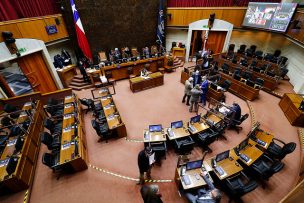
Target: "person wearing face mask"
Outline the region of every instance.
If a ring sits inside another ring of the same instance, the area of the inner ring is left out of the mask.
[[[193,87],[193,79],[191,76],[189,79],[185,81],[185,86],[184,95],[182,101],[182,103],[184,103],[186,99],[186,105],[188,106],[190,105],[189,102],[191,95],[191,91]]]
[[[199,70],[200,68],[200,67],[198,64],[195,69],[195,70],[192,75],[193,81],[193,86],[198,85],[196,84],[201,84],[201,81],[202,77],[201,79],[201,74]]]

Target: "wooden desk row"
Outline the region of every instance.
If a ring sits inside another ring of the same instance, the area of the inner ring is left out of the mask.
[[[254,134],[255,134],[256,138],[262,140],[267,144],[264,146],[260,145],[255,141],[253,139],[249,139],[248,144],[245,148],[240,151],[240,153],[245,155],[250,158],[250,161],[246,162],[242,159],[236,154],[234,149],[229,149],[229,157],[220,161],[216,163],[216,167],[220,167],[224,173],[221,175],[215,171],[212,166],[212,162],[215,158],[215,156],[203,162],[203,166],[207,172],[213,172],[219,180],[223,180],[236,175],[240,173],[244,169],[239,161],[243,163],[243,165],[250,167],[253,163],[261,157],[267,149],[272,141],[274,136],[265,132],[261,130],[257,130]],[[191,178],[191,184],[189,185],[184,184],[181,180],[180,167],[177,167],[176,172],[175,180],[177,185],[182,185],[184,190],[193,189],[205,186],[207,184],[201,180],[197,180],[196,176],[201,173],[201,169],[195,169],[186,171],[185,175],[189,175]]]
[[[159,72],[155,72],[148,75],[148,77],[138,77],[132,78],[129,80],[130,88],[132,92],[135,92],[150,88],[160,86],[164,84],[164,76],[163,74]]]
[[[109,129],[109,130],[116,131],[113,133],[116,133],[120,138],[122,137],[126,137],[127,135],[127,133],[125,125],[121,118],[121,116],[118,111],[114,101],[112,97],[109,93],[109,90],[106,88],[101,88],[101,89],[99,92],[100,99],[106,118]]]
[[[259,92],[260,90],[247,85],[243,82],[239,81],[235,79],[231,76],[223,73],[219,73],[221,74],[221,79],[220,83],[224,82],[225,80],[229,80],[231,83],[231,85],[228,91],[234,94],[243,99],[247,100],[252,101],[258,97],[259,96]]]
[[[88,160],[86,138],[84,125],[81,106],[76,96],[73,95],[64,97],[64,111],[62,124],[61,143],[60,152],[60,156],[58,165],[67,166],[71,167],[75,171],[79,171],[84,170],[88,168]]]
[[[145,59],[134,61],[130,61],[125,63],[112,65],[110,66],[106,66],[100,69],[101,70],[92,69],[88,69],[87,71],[88,75],[96,73],[103,75],[107,76],[105,77],[111,76],[112,79],[119,80],[129,78],[129,69],[132,69],[132,74],[136,75],[140,75],[140,71],[144,68],[145,64],[150,64],[149,71],[152,72],[157,72],[159,68],[163,67],[164,63],[164,56],[160,56],[162,57],[157,57],[153,58]]]
[[[228,66],[229,64],[229,72],[234,73],[235,69],[240,67],[242,72],[247,71],[251,72],[252,74],[252,80],[257,80],[255,79],[260,78],[264,80],[264,85],[262,86],[268,90],[272,91],[276,89],[278,85],[278,80],[275,78],[259,72],[256,72],[250,69],[239,64],[235,64],[233,63],[229,60],[223,58],[222,55],[215,55],[214,58],[214,60],[218,62],[218,67],[220,68],[225,62]]]
[[[41,113],[42,107],[41,101],[37,100],[35,105],[30,102],[24,103],[22,110],[26,110],[30,112],[31,118],[28,117],[28,114],[23,111],[20,114],[19,118],[15,121],[20,124],[30,121],[32,119],[26,133],[23,133],[22,137],[24,141],[21,151],[15,153],[15,147],[18,136],[10,137],[1,155],[0,166],[0,183],[3,187],[0,189],[3,191],[9,190],[10,191],[17,192],[29,188],[33,180],[36,165],[40,147],[40,133],[43,129],[43,125],[44,115]],[[6,169],[10,157],[17,157],[18,161],[15,171],[12,174],[8,176]]]
[[[289,121],[291,125],[304,128],[304,111],[299,109],[301,103],[304,99],[304,96],[299,96],[301,95],[291,93],[287,93],[286,95],[285,93],[279,104],[279,105],[282,110]]]

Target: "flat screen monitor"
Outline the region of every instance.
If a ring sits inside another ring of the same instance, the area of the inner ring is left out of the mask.
[[[238,145],[238,149],[239,151],[245,149],[248,144],[248,142],[249,138],[247,138],[244,140]]]
[[[158,124],[160,125],[149,125],[149,132],[161,132],[162,130],[162,125]]]
[[[217,155],[216,156],[215,161],[218,162],[225,159],[229,158],[229,154],[230,150],[226,150],[228,151],[225,151]]]
[[[172,122],[171,124],[171,128],[176,128],[174,129],[178,128],[182,128],[183,126],[183,121],[175,121],[177,122]]]
[[[266,29],[281,32],[285,32],[295,11],[297,4],[298,3],[267,3],[249,2],[249,4],[242,25],[250,27]]]
[[[200,115],[196,115],[198,116],[195,116],[190,119],[190,123],[196,123],[200,121],[201,116]]]
[[[188,162],[186,165],[186,170],[190,170],[200,168],[202,167],[203,161],[202,160],[198,160],[196,161]]]

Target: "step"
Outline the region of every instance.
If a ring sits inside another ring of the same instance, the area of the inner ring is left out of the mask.
[[[69,85],[68,87],[73,89],[74,90],[80,91],[80,90],[92,88],[95,86],[91,84],[90,84],[80,87],[72,85]]]
[[[69,84],[75,86],[80,87],[88,85],[92,85],[91,84],[84,82],[73,82],[73,81]]]
[[[80,78],[74,78],[70,81],[75,82],[84,82],[83,78],[78,79]]]
[[[81,74],[79,75],[75,75],[74,78],[77,79],[82,79],[83,77]]]

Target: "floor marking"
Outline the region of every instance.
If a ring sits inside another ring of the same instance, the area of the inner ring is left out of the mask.
[[[252,124],[252,127],[256,125],[257,121],[256,119],[256,115],[254,110],[253,107],[247,99],[246,102],[248,106],[250,112]]]
[[[25,193],[23,202],[26,203],[27,203],[27,199],[29,190],[28,189]]]
[[[89,164],[89,168],[90,167],[100,172],[102,172],[116,177],[132,181],[134,181],[138,182],[139,180],[139,178],[134,178],[118,174],[99,167]],[[173,180],[145,180],[146,183],[160,183],[173,182]]]
[[[130,139],[126,137],[125,140],[129,142],[135,142],[139,143],[140,142],[145,142],[143,140],[135,139]]]
[[[302,149],[303,151],[304,149],[304,128],[298,128],[299,138],[300,136],[300,141]]]

